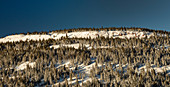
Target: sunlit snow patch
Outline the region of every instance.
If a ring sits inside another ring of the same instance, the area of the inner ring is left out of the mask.
[[[29,61],[25,62],[16,67],[15,67],[17,71],[19,70],[23,70],[27,68],[27,65],[32,68],[35,67],[35,62],[27,62]]]
[[[44,34],[44,35],[42,34],[38,35],[40,34],[30,35],[22,35],[24,34],[13,35],[7,36],[3,38],[0,38],[0,43],[13,42],[19,41],[34,40],[41,40],[45,39],[43,40],[54,39],[62,39],[60,38],[68,36],[68,38],[89,38],[93,39],[99,37],[103,37],[107,38],[105,37],[114,38],[122,38],[122,39],[126,38],[130,39],[128,38],[143,38],[147,36],[148,38],[154,35],[153,32],[147,32],[131,31],[82,31],[80,32],[61,33],[54,33]]]
[[[79,44],[67,44],[57,45],[53,45],[49,47],[51,48],[55,48],[56,49],[63,46],[64,47],[75,47],[73,48],[78,49],[80,46],[81,48],[82,44],[77,43]],[[89,44],[83,44],[83,45],[83,46],[88,47],[89,47]]]

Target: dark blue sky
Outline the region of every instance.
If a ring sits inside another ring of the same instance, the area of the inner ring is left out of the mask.
[[[163,30],[170,31],[170,0],[0,0],[0,37],[10,34],[15,33],[29,32],[38,31],[48,31],[52,30],[63,29],[83,27],[102,27],[100,26],[107,27],[125,27],[123,26],[130,27],[141,27],[153,29],[158,29]]]

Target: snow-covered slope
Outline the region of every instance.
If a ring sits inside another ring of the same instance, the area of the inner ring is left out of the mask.
[[[50,48],[54,48],[55,49],[59,48],[63,46],[64,47],[75,47],[73,48],[78,49],[80,47],[81,49],[82,45],[86,47],[88,49],[92,49],[92,45],[91,47],[90,44],[81,44],[77,43],[75,44],[65,44],[55,45],[51,45]],[[97,46],[99,47],[94,47],[94,49],[99,48],[112,48],[112,46]]]
[[[149,39],[149,37],[155,35],[151,32],[146,32],[130,31],[86,31],[82,32],[78,32],[62,33],[51,33],[44,35],[22,35],[24,34],[13,35],[7,36],[3,38],[0,38],[0,43],[11,42],[21,41],[32,40],[44,40],[42,39],[46,40],[51,38],[52,39],[61,39],[59,38],[64,37],[68,36],[68,38],[74,38],[72,37],[83,38],[96,38],[101,36],[105,37],[114,38],[120,37],[118,38],[131,38],[136,37],[143,38],[147,36],[148,36]]]
[[[68,38],[78,37],[76,38],[90,38],[88,37],[94,38],[101,37],[99,36],[107,37],[112,38],[110,37],[117,38],[115,37],[123,38],[127,37],[128,38],[138,37],[141,38],[145,37],[147,35],[149,37],[153,35],[153,33],[149,32],[145,32],[131,31],[87,31],[83,32],[76,32],[66,33],[68,34],[64,33],[66,34],[56,33],[51,33],[52,38],[57,39],[62,38],[60,37],[65,37],[67,34]]]
[[[19,70],[23,70],[27,68],[27,65],[32,68],[35,67],[35,62],[27,62],[29,61],[25,62],[16,67],[15,67],[17,71]]]
[[[67,47],[75,47],[73,48],[77,49],[82,46],[81,45],[81,44],[64,44],[60,45],[53,45],[49,47],[52,48],[52,47],[56,49],[62,46]],[[83,47],[84,46],[89,48],[89,44],[85,44],[85,46],[83,43]]]
[[[80,84],[80,87],[82,83],[85,83],[89,81],[91,82],[92,80],[90,77],[90,71],[94,69],[92,68],[95,67],[95,62],[96,64],[95,58],[91,58],[91,64],[87,65],[87,66],[83,64],[79,65],[78,66],[79,70],[78,68],[79,71],[78,72],[82,74],[83,76],[84,74],[84,79],[80,79],[80,78],[78,80]],[[149,70],[154,69],[156,73],[160,73],[164,71],[164,70],[169,71],[170,69],[170,65],[165,66],[161,67],[156,67],[156,66],[152,64],[150,68],[147,69]],[[71,66],[68,65],[71,64],[70,61],[66,61],[68,62],[64,62],[62,65],[56,66],[59,67],[64,66],[64,65],[69,68],[69,69],[74,71],[75,67]],[[146,72],[147,70],[146,65],[141,65],[137,70],[136,72],[140,73],[143,68]],[[68,84],[75,84],[76,82],[76,77],[71,78],[74,80],[70,81],[70,78],[67,78],[68,82]],[[126,64],[124,65],[121,66],[125,69],[123,70],[127,70],[127,68],[128,64]],[[116,67],[119,67],[119,64],[116,65],[111,67],[113,67],[113,70],[116,70]],[[100,64],[97,65],[101,70],[102,66],[101,64]],[[100,75],[98,75],[97,78],[100,82],[101,81],[100,79]],[[60,84],[63,84],[64,84],[65,81],[60,81]],[[170,75],[170,72],[166,73],[169,75]],[[59,83],[54,84],[57,85],[59,84]],[[102,65],[105,66],[105,64]],[[79,77],[81,76],[77,76]],[[104,81],[103,82],[104,84]]]
[[[29,40],[27,41],[32,40],[44,40],[42,39],[46,40],[52,37],[49,35],[24,35],[20,34],[18,35],[14,35],[8,36],[4,38],[2,38],[1,37],[0,42],[6,43],[4,42],[13,42],[20,41],[24,41]]]

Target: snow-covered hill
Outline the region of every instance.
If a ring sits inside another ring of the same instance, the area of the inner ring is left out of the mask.
[[[7,36],[3,38],[0,38],[0,43],[5,43],[7,44],[1,44],[0,49],[3,52],[0,52],[0,69],[4,74],[0,73],[0,82],[3,81],[5,82],[6,79],[10,79],[16,80],[16,78],[21,79],[27,79],[26,85],[34,82],[34,86],[43,86],[45,85],[50,86],[54,85],[55,86],[68,84],[69,85],[76,85],[77,83],[82,86],[89,84],[98,82],[106,86],[108,84],[116,84],[116,80],[120,86],[123,79],[124,79],[128,85],[134,82],[135,80],[130,83],[131,79],[138,78],[138,82],[142,74],[147,82],[149,78],[144,74],[150,72],[154,74],[149,77],[160,74],[164,73],[163,78],[168,78],[170,75],[170,71],[169,42],[169,38],[165,34],[161,34],[152,32],[140,31],[125,31],[87,31],[63,33],[50,32],[47,34],[30,34],[26,35],[22,34],[14,35]],[[7,43],[6,42],[29,41],[31,40],[37,41],[33,43],[22,42],[20,43]],[[5,75],[6,71],[10,73],[8,78]],[[161,35],[165,35],[165,37],[157,37]],[[97,37],[105,37],[105,39],[99,38]],[[138,39],[129,39],[131,38],[140,38]],[[67,38],[60,39],[65,36]],[[155,74],[151,72],[155,70]],[[47,41],[38,41],[40,40],[45,40]],[[82,39],[83,38],[90,38],[88,39]],[[69,38],[75,38],[73,39],[67,39]],[[75,39],[80,37],[81,39]],[[120,39],[114,39],[116,38],[122,38]],[[127,38],[129,40],[123,40]],[[55,39],[53,40],[48,40],[49,39]],[[157,77],[154,78],[159,80]],[[74,49],[69,49],[73,47]],[[29,67],[29,69],[26,68]]]
[[[78,68],[78,71],[74,71],[75,67],[76,66],[69,66],[71,65],[70,61],[68,61],[64,62],[56,67],[57,68],[64,66],[68,67],[70,70],[73,70],[73,72],[78,72],[82,74],[83,74],[84,78],[85,79],[80,79],[78,80],[81,86],[82,83],[85,83],[89,81],[91,82],[92,80],[90,77],[90,71],[94,69],[95,65],[96,61],[95,63],[95,58],[91,58],[91,64],[87,65],[87,66],[83,64],[79,65],[78,66],[79,70]],[[152,64],[150,68],[148,70],[154,69],[156,73],[160,73],[164,71],[164,70],[169,71],[170,71],[170,65],[165,66],[161,67],[156,67],[156,66]],[[17,72],[19,70],[23,70],[27,68],[27,65],[31,67],[31,68],[35,67],[36,63],[35,65],[35,62],[25,62],[20,65],[16,67]],[[136,72],[140,73],[143,68],[146,72],[147,70],[146,65],[142,65],[134,72]],[[68,82],[68,84],[74,84],[76,83],[76,79],[75,77],[71,78],[74,80],[70,81],[70,78],[67,78]],[[119,67],[119,64],[118,64],[114,66],[112,66],[113,68],[111,69],[116,70],[116,67]],[[121,66],[126,70],[128,65],[129,64],[126,64],[124,65]],[[97,65],[99,69],[102,69],[102,66],[103,65],[99,64]],[[60,84],[63,84],[64,84],[64,81],[63,80],[65,79],[61,79]],[[101,77],[99,74],[97,79],[100,80],[100,76]],[[60,83],[58,83],[54,84],[57,85]],[[103,64],[104,67],[106,65],[104,64]],[[167,74],[170,75],[170,72]],[[103,82],[104,84],[104,81]]]
[[[32,40],[41,40],[45,39],[43,40],[52,39],[60,39],[61,37],[65,37],[67,36],[69,38],[75,38],[73,37],[82,38],[93,38],[91,39],[95,38],[103,36],[103,37],[116,38],[132,38],[136,37],[136,38],[140,37],[138,38],[143,38],[147,36],[149,39],[149,37],[155,35],[151,32],[147,32],[131,31],[86,31],[82,32],[78,32],[62,33],[51,33],[44,35],[25,35],[21,34],[15,35],[6,36],[6,37],[0,39],[0,43],[11,42],[21,41]]]

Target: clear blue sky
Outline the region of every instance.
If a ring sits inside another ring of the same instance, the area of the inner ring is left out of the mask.
[[[170,31],[170,0],[0,0],[0,37],[13,33],[31,32],[36,31],[48,31],[52,30],[63,29],[83,27],[102,27],[100,26],[107,27],[140,27]]]

